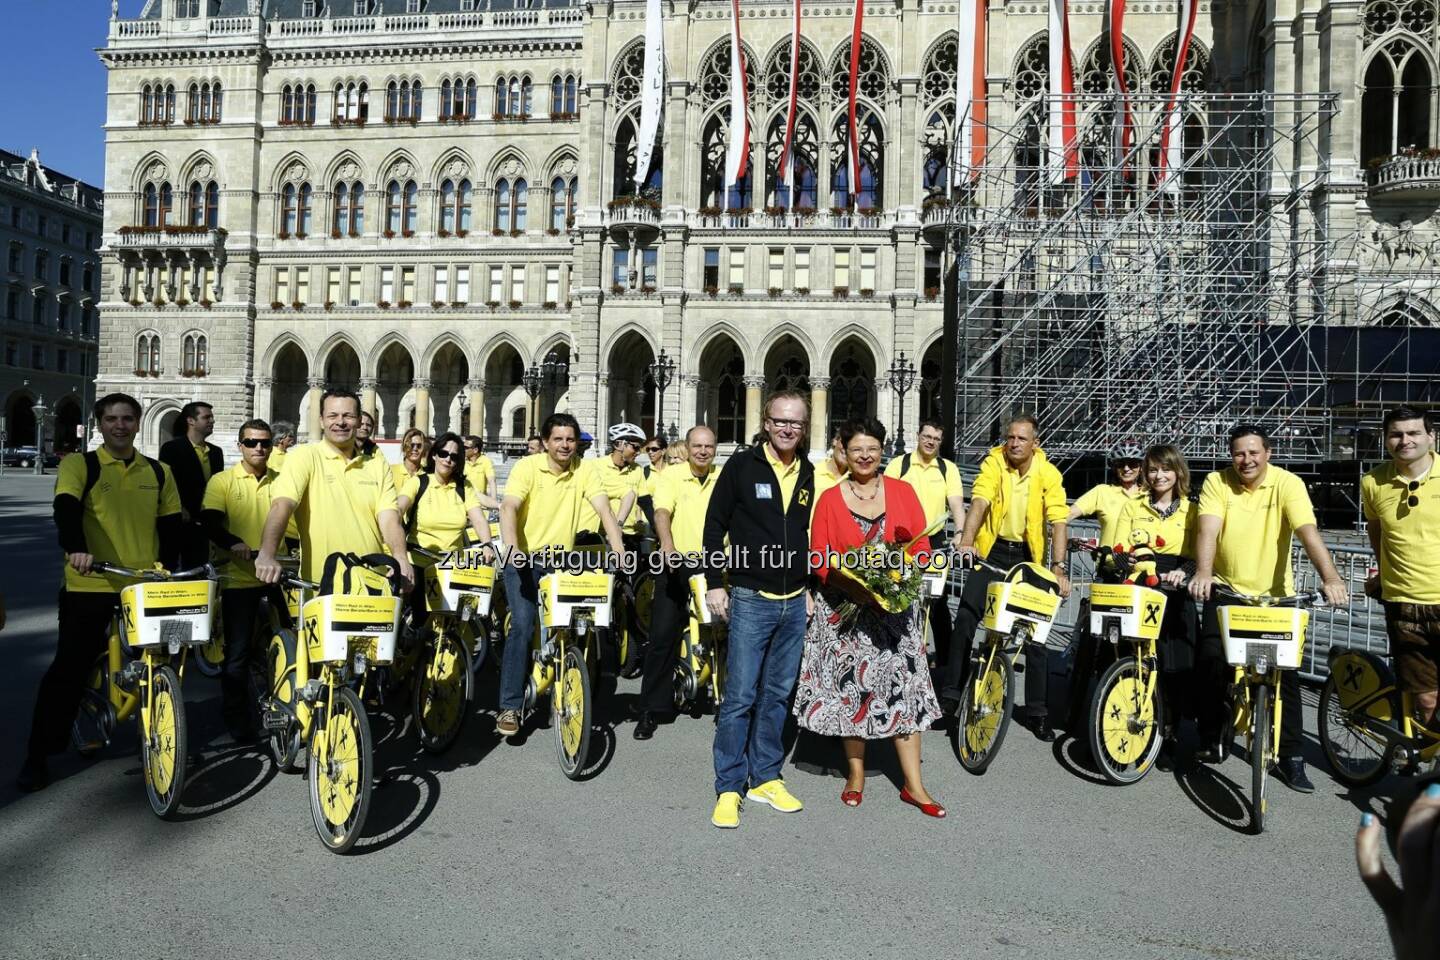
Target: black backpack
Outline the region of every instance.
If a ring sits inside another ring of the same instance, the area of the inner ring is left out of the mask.
[[[86,473],[86,480],[79,500],[83,505],[90,492],[99,481],[101,472],[100,460],[96,451],[89,451],[84,454]],[[157,508],[164,488],[165,482],[165,474],[161,462],[138,453],[148,462],[154,473],[157,481]]]
[[[907,453],[902,457],[900,474],[902,478],[908,473],[911,465],[911,454]],[[944,458],[938,458],[939,469],[942,479],[948,479],[948,464]]]

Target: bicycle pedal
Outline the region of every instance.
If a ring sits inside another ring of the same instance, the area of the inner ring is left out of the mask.
[[[265,711],[261,717],[261,726],[266,730],[279,730],[284,729],[288,722],[288,718],[286,714],[280,711]]]

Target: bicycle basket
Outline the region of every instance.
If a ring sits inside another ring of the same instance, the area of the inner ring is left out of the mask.
[[[469,550],[451,557],[444,562],[425,569],[427,606],[431,611],[456,612],[460,610],[465,600],[470,598],[477,616],[489,615],[496,576],[495,567],[487,562],[481,550]]]
[[[1090,603],[1090,629],[1093,636],[1104,637],[1106,620],[1118,620],[1122,637],[1146,640],[1159,639],[1167,601],[1166,595],[1157,590],[1133,584],[1106,584],[1096,583],[1091,586]]]
[[[215,606],[216,586],[213,580],[142,582],[125,586],[121,592],[122,621],[125,643],[131,647],[151,647],[165,645],[205,645],[211,639],[211,616]]]
[[[1218,607],[1218,618],[1227,660],[1233,666],[1247,666],[1264,654],[1274,666],[1284,669],[1294,669],[1300,667],[1309,615],[1309,611],[1294,607],[1257,607],[1241,605],[1222,606]]]
[[[593,624],[597,627],[609,627],[611,622],[611,609],[614,580],[613,575],[601,572],[561,573],[550,573],[541,579],[540,590],[542,624],[548,628],[569,626],[576,611],[582,607],[593,612]]]

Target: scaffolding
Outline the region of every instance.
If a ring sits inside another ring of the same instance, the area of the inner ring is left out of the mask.
[[[1388,401],[1427,399],[1439,343],[1417,343],[1418,322],[1374,341],[1375,312],[1427,284],[1424,272],[1388,270],[1364,229],[1355,227],[1352,183],[1346,207],[1335,204],[1327,149],[1340,100],[1334,95],[1184,94],[1178,104],[1184,142],[1165,176],[1160,143],[1168,101],[1162,96],[1129,96],[1134,134],[1122,139],[1120,123],[1127,101],[1108,93],[1075,95],[1079,173],[1053,184],[1047,164],[1045,98],[1023,105],[994,101],[984,125],[985,159],[956,191],[927,200],[923,216],[927,231],[942,231],[953,260],[950,282],[957,452],[975,453],[993,442],[1005,417],[1024,409],[1040,417],[1045,448],[1055,457],[1074,458],[1108,450],[1123,439],[1176,443],[1195,461],[1224,459],[1227,430],[1237,422],[1260,422],[1270,430],[1286,463],[1313,463],[1355,454],[1357,426]]]

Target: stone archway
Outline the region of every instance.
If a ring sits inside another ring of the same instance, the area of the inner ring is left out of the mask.
[[[400,342],[392,342],[382,353],[376,366],[376,402],[377,436],[381,438],[398,438],[414,424],[413,407],[413,386],[415,378],[415,363],[408,349]]]
[[[650,436],[654,434],[656,391],[649,369],[654,360],[654,353],[650,345],[642,335],[632,330],[617,339],[612,346],[606,368],[608,376],[607,395],[607,425],[625,422],[635,423]]]
[[[463,434],[467,429],[464,412],[467,408],[466,386],[469,376],[469,362],[463,351],[453,342],[447,342],[436,353],[431,362],[429,374],[431,383],[430,396],[433,412],[430,420],[432,436],[438,436],[448,430]]]
[[[58,401],[55,408],[54,419],[53,442],[55,446],[66,445],[75,445],[82,450],[85,445],[82,432],[85,419],[80,402],[75,396],[66,396]]]
[[[308,419],[307,398],[309,369],[307,359],[298,345],[292,342],[285,345],[276,355],[272,364],[271,407],[268,418],[270,422],[285,421],[296,424],[299,431],[306,432]],[[311,441],[317,438],[308,437]]]
[[[6,400],[5,409],[6,448],[13,448],[34,446],[37,438],[36,423],[33,408],[35,397],[27,389],[15,390]]]
[[[721,334],[706,345],[700,360],[698,394],[696,408],[700,415],[698,420],[715,429],[717,444],[744,444],[749,440],[745,433],[745,365],[742,351],[731,337]]]
[[[846,339],[834,352],[830,360],[829,377],[827,437],[831,436],[838,425],[847,419],[876,416],[875,360],[869,347],[857,337],[852,336]]]
[[[525,411],[529,400],[521,386],[524,367],[520,354],[510,343],[502,342],[491,351],[485,363],[484,374],[485,381],[483,427],[485,441],[491,444],[498,444],[503,440],[524,440],[526,425]],[[513,417],[518,408],[521,415],[518,422]]]

